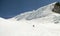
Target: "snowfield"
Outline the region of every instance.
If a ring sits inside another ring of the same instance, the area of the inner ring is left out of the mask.
[[[53,7],[53,6],[56,2],[53,3],[46,6],[44,6],[36,10],[31,11],[24,13],[21,14],[9,19],[0,18],[0,36],[60,36],[60,19],[59,21],[60,15],[59,17],[60,14],[55,13],[51,11]]]
[[[60,24],[56,24],[48,23],[43,24],[39,22],[31,21],[21,20],[20,22],[16,22],[15,20],[15,22],[11,21],[7,22],[8,21],[1,20],[4,22],[0,22],[0,36],[60,36]],[[33,26],[34,24],[34,28]]]

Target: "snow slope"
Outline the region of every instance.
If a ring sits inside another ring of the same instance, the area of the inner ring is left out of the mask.
[[[40,8],[36,10],[31,11],[23,13],[14,17],[10,19],[6,19],[0,18],[0,36],[60,36],[60,20],[59,20],[60,18],[59,14],[60,16],[60,14],[55,13],[51,11],[53,7],[56,2],[53,3],[48,5]]]
[[[29,11],[18,15],[12,18],[13,19],[18,20],[27,19],[25,20],[30,20],[43,17],[48,15],[53,13],[51,12],[53,11],[51,11],[53,7],[56,2],[53,3],[48,5],[47,5],[37,9],[38,10]]]
[[[48,23],[50,22],[58,24],[59,22],[60,24],[60,15],[59,17],[60,14],[52,12],[52,10],[54,6],[54,4],[57,2],[52,3],[50,4],[37,9],[38,10],[29,11],[18,15],[10,19],[11,20],[17,21],[24,20],[29,20],[27,21],[32,20],[42,18],[42,19],[45,23],[46,19]],[[39,21],[39,20],[38,19],[38,21]]]
[[[0,36],[60,36],[60,24],[55,24],[49,23],[41,24],[43,23],[38,23],[32,20],[33,21],[20,20],[22,21],[18,22],[14,21],[15,22],[11,21],[7,21],[9,22],[3,20],[3,22],[0,22]],[[34,24],[34,28],[33,26]]]

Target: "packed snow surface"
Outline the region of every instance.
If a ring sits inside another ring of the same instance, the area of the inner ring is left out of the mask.
[[[46,6],[44,6],[36,10],[31,11],[24,13],[21,14],[14,17],[10,19],[8,19],[0,18],[0,36],[60,36],[60,14],[55,13],[51,11],[53,7],[56,2],[53,3]]]

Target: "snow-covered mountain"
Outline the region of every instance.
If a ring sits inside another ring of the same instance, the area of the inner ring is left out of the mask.
[[[14,17],[13,18],[13,19],[18,20],[27,19],[25,20],[30,20],[38,18],[42,18],[43,17],[48,16],[48,15],[53,13],[52,10],[52,8],[55,6],[53,5],[57,2],[50,4],[37,9],[38,10],[29,11],[18,15]]]
[[[52,12],[52,10],[54,6],[54,4],[57,2],[52,3],[50,4],[37,9],[38,10],[29,11],[18,15],[12,18],[8,19],[0,18],[0,36],[60,36],[60,14]]]
[[[28,20],[26,21],[32,20],[36,20],[34,21],[38,20],[37,23],[40,19],[40,22],[45,21],[43,22],[50,23],[48,22],[56,23],[56,24],[60,22],[59,17],[60,19],[60,14],[56,13],[55,13],[51,10],[53,9],[56,2],[55,2],[53,3],[52,3],[48,5],[41,7],[36,10],[26,12],[18,15],[10,19],[11,20],[17,21],[24,20]]]

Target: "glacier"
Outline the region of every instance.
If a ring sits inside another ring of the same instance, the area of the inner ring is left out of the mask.
[[[45,6],[41,7],[36,10],[26,12],[18,15],[14,17],[9,19],[5,19],[0,17],[0,36],[60,36],[60,14],[52,12],[52,7],[53,9],[54,5],[56,2],[49,4]],[[34,28],[33,26],[34,24]]]

